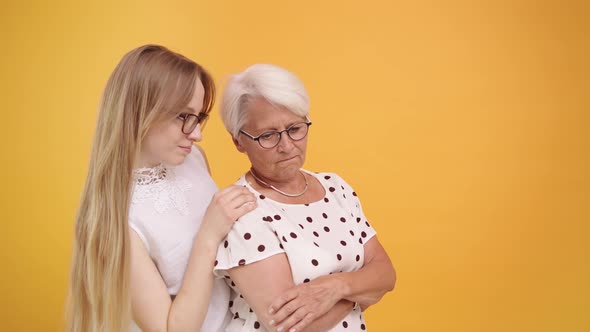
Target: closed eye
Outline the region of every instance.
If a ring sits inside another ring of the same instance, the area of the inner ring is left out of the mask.
[[[269,140],[273,138],[276,134],[276,132],[267,132],[260,135],[259,138],[265,140]]]

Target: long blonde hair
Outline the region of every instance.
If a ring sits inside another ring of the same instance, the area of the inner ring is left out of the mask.
[[[141,149],[141,143],[147,132],[154,124],[176,116],[191,101],[197,78],[201,81],[205,89],[203,111],[209,112],[213,104],[215,92],[213,80],[203,68],[193,61],[158,45],[145,45],[131,51],[124,56],[111,75],[102,96],[88,172],[76,218],[69,291],[66,312],[67,332],[128,331],[131,322],[129,284],[130,265],[128,215],[133,182],[133,170]]]

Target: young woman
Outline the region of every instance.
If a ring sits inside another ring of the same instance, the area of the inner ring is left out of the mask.
[[[202,140],[202,130],[214,101],[215,90],[212,78],[199,64],[161,46],[145,45],[131,51],[124,56],[108,80],[101,102],[88,173],[76,219],[68,308],[68,331],[123,331],[140,328],[144,331],[222,331],[228,319],[229,289],[222,280],[215,281],[212,273],[218,245],[238,218],[257,207],[255,197],[245,187],[233,186],[218,191],[210,176],[205,155],[194,143]]]

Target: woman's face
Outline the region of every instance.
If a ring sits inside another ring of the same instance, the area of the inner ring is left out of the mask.
[[[138,167],[152,167],[162,163],[173,166],[181,164],[190,152],[194,142],[199,142],[202,138],[201,127],[200,123],[189,135],[182,132],[183,121],[180,117],[175,119],[166,120],[156,124],[149,130],[142,144],[139,163]],[[183,113],[197,114],[202,110],[204,95],[204,87],[200,80],[197,80],[195,90],[192,98]]]
[[[299,141],[294,141],[288,136],[286,132],[282,132],[279,143],[275,147],[266,149],[260,146],[258,142],[253,140],[246,135],[240,134],[234,142],[239,151],[246,153],[253,167],[257,173],[269,179],[277,181],[287,181],[298,175],[298,170],[304,165],[307,141],[307,136]],[[246,120],[245,125],[241,129],[255,137],[272,130],[279,131],[285,130],[294,124],[307,121],[306,117],[301,117],[293,113],[284,107],[274,106],[262,98],[256,98],[248,103],[246,111]]]

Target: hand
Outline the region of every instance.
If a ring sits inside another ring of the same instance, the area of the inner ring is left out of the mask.
[[[246,188],[242,186],[232,185],[217,192],[213,197],[206,211],[198,234],[204,239],[215,242],[215,246],[220,243],[230,230],[236,220],[245,214],[253,210],[257,207],[256,199],[255,195]]]
[[[301,284],[288,290],[272,303],[269,309],[271,319],[270,324],[277,327],[275,331],[301,331],[304,329],[316,319],[329,311],[342,297],[339,291],[340,288],[334,275],[320,277],[310,282]]]

